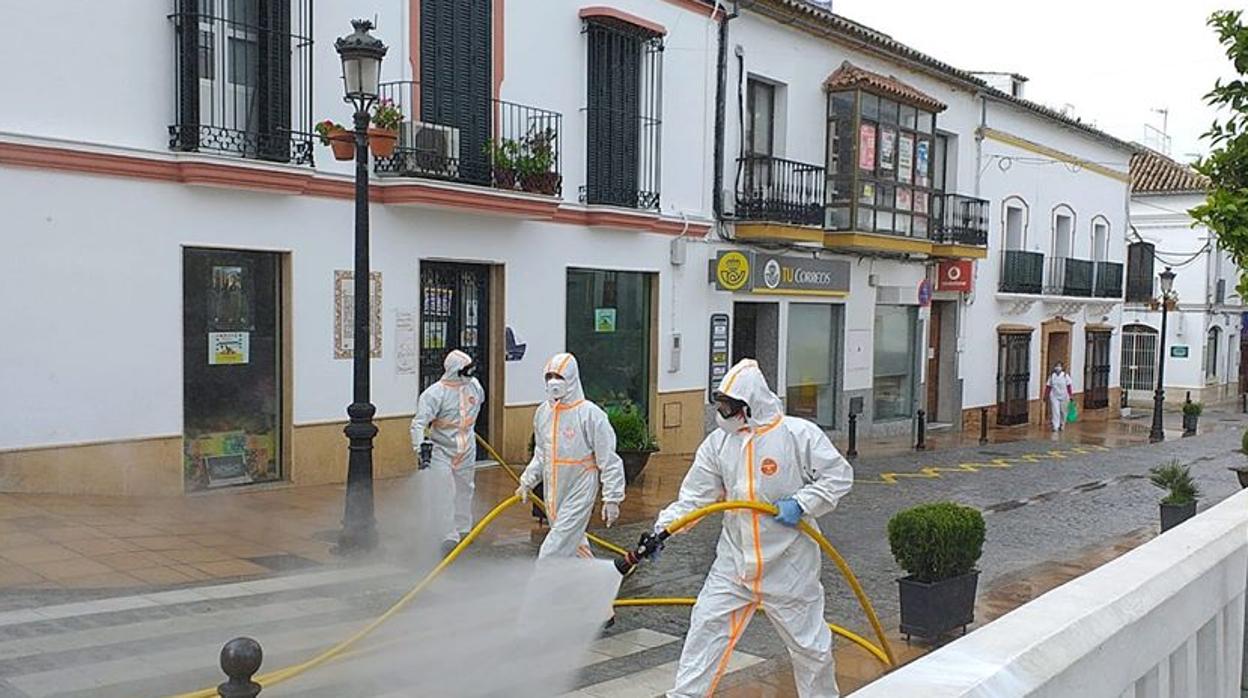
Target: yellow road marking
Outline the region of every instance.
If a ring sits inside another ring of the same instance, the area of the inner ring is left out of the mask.
[[[995,458],[986,462],[972,461],[950,466],[930,466],[922,467],[915,471],[892,471],[879,474],[877,479],[855,479],[855,484],[880,484],[897,485],[901,479],[913,479],[928,480],[941,478],[942,474],[955,473],[977,473],[985,469],[1009,469],[1018,464],[1033,464],[1048,460],[1063,460],[1074,455],[1083,455],[1098,451],[1110,451],[1108,447],[1095,445],[1073,447],[1066,450],[1052,450],[1041,453],[1029,453],[1016,456]]]

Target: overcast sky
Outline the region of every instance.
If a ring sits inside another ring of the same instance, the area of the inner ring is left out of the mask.
[[[1003,2],[999,0],[833,0],[833,11],[888,34],[898,40],[962,69],[1016,72],[1029,77],[1025,97],[1058,108],[1073,104],[1075,115],[1124,140],[1144,142],[1146,123],[1161,128],[1162,116],[1150,110],[1167,107],[1173,157],[1185,161],[1209,148],[1200,137],[1216,115],[1201,99],[1218,76],[1230,77],[1232,70],[1206,20],[1214,10],[1248,8],[1248,0],[1136,0],[1048,0],[1044,2]]]

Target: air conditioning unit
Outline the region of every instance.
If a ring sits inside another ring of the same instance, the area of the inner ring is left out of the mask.
[[[458,178],[460,158],[460,129],[448,125],[417,121],[410,121],[400,124],[399,146],[403,155],[403,165],[404,173],[451,178]]]

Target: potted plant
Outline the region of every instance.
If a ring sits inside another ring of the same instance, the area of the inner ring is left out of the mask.
[[[485,155],[490,158],[494,186],[503,189],[515,189],[517,182],[517,162],[521,156],[521,144],[514,139],[504,138],[496,141],[492,139],[486,141],[484,148]]]
[[[917,506],[900,512],[890,519],[887,528],[890,548],[895,560],[909,575],[898,579],[901,614],[900,630],[905,634],[933,640],[958,627],[964,630],[974,619],[974,609],[979,571],[974,566],[981,556],[985,535],[985,524],[979,510],[949,502],[939,502]]]
[[[1150,469],[1150,482],[1155,486],[1169,491],[1167,496],[1160,501],[1161,531],[1164,532],[1190,518],[1196,514],[1196,501],[1201,495],[1190,473],[1190,469],[1176,461]]]
[[[346,130],[342,125],[327,119],[316,124],[315,131],[319,137],[322,145],[330,146],[335,159],[345,161],[355,159],[355,139],[354,134]]]
[[[1238,466],[1231,466],[1229,469],[1236,473],[1241,488],[1248,488],[1248,465],[1240,465]],[[1248,456],[1248,430],[1246,430],[1241,438],[1241,451]]]
[[[1189,393],[1188,399],[1183,404],[1182,411],[1183,437],[1192,436],[1197,433],[1198,420],[1203,410],[1203,405],[1199,402],[1191,402]]]
[[[552,196],[558,194],[561,184],[561,176],[553,171],[555,162],[555,146],[556,132],[551,127],[531,132],[524,138],[520,148],[520,154],[516,162],[520,185],[524,191]]]
[[[372,125],[368,130],[370,149],[374,156],[381,158],[392,157],[397,141],[399,127],[404,117],[400,108],[390,98],[381,98],[375,106],[371,119]]]
[[[617,440],[616,450],[624,464],[626,483],[630,484],[638,478],[648,463],[651,454],[658,450],[657,442],[639,408],[631,401],[625,400],[619,403],[608,406],[607,414]]]

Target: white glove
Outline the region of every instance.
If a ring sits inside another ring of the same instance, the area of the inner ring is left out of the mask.
[[[615,523],[619,516],[620,511],[618,502],[604,502],[602,509],[602,518],[608,528],[609,528]]]
[[[522,484],[515,490],[515,496],[519,498],[521,503],[527,503],[530,493],[530,489]]]

